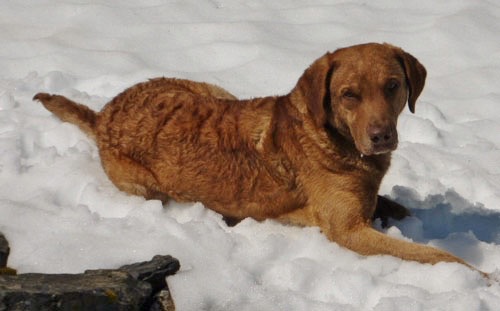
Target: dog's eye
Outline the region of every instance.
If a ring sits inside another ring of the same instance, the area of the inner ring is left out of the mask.
[[[400,83],[396,80],[392,80],[388,81],[385,88],[386,88],[386,92],[389,94],[393,94],[394,93],[399,89],[400,85]]]
[[[358,97],[353,91],[349,90],[345,90],[344,92],[343,90],[342,96],[347,99],[356,99]]]

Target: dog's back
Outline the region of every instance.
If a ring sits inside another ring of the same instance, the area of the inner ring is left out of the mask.
[[[207,206],[229,217],[240,219],[251,217],[258,219],[272,218],[303,205],[305,200],[297,184],[296,175],[283,150],[277,150],[275,145],[277,137],[272,131],[279,131],[277,114],[275,97],[266,98],[256,101],[234,101],[235,97],[223,89],[209,84],[183,80],[159,78],[135,85],[118,95],[98,113],[58,95],[37,94],[34,98],[40,101],[61,119],[76,124],[94,137],[98,146],[103,166],[111,180],[122,190],[152,198],[164,199],[168,196],[179,201],[201,201]],[[87,115],[92,115],[92,123],[87,119]]]

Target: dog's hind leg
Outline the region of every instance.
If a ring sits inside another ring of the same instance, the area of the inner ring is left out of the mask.
[[[105,150],[108,148],[101,148],[100,155],[102,164],[110,180],[121,190],[128,193],[145,197],[147,199],[156,199],[166,203],[169,199],[168,195],[161,191],[156,178],[151,171],[136,161],[129,157],[110,150]]]

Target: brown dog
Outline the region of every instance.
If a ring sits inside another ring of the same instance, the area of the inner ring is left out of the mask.
[[[404,208],[391,204],[377,195],[381,181],[390,164],[391,153],[398,145],[396,126],[398,116],[407,102],[414,113],[416,99],[423,89],[426,76],[425,68],[411,55],[394,46],[374,43],[343,48],[319,58],[305,71],[292,91],[284,96],[239,100],[221,88],[208,84],[184,80],[159,78],[133,86],[116,97],[98,113],[58,95],[38,94],[34,97],[61,119],[77,125],[97,142],[103,167],[111,180],[121,190],[146,197],[165,200],[169,197],[179,201],[201,201],[206,206],[235,221],[248,217],[260,220],[271,218],[282,222],[305,226],[318,226],[329,239],[363,255],[387,254],[424,263],[456,262],[468,265],[462,260],[441,250],[388,237],[372,228],[371,223],[378,199],[382,214],[406,215]]]

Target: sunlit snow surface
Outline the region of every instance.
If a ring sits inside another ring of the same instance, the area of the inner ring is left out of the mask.
[[[458,264],[423,265],[386,256],[363,257],[330,242],[315,228],[288,227],[269,221],[246,220],[233,228],[226,227],[220,215],[203,208],[201,203],[161,205],[159,201],[148,201],[118,191],[103,174],[95,144],[74,126],[60,121],[30,99],[39,91],[64,94],[97,110],[116,94],[134,83],[156,76],[174,76],[219,84],[241,98],[287,93],[306,67],[328,50],[364,42],[392,42],[416,56],[428,69],[427,83],[413,116],[406,108],[399,121],[400,147],[394,154],[392,166],[380,191],[411,208],[414,216],[400,222],[392,222],[386,234],[447,249],[488,273],[500,269],[500,5],[494,1],[325,1],[134,0],[2,1],[0,5],[0,229],[10,241],[12,250],[9,265],[21,272],[79,272],[92,268],[106,268],[149,259],[156,254],[170,254],[180,259],[183,268],[169,282],[178,310],[499,310],[500,284],[489,285],[476,273]]]

